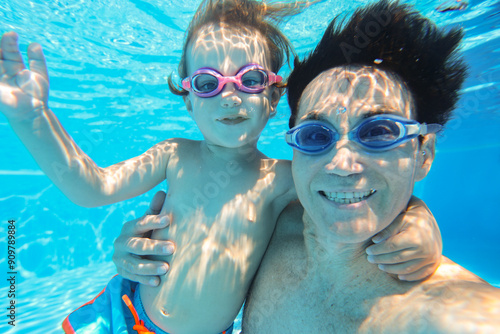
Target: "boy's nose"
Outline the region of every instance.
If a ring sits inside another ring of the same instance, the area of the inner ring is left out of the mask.
[[[238,106],[242,103],[241,99],[237,93],[236,88],[233,83],[230,83],[226,84],[221,93],[221,106],[224,108],[230,108]]]

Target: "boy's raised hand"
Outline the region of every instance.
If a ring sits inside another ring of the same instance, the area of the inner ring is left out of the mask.
[[[413,196],[411,199],[406,211],[400,214],[388,227],[377,234],[371,239],[376,243],[365,250],[368,255],[368,261],[378,265],[380,269],[388,273],[397,275],[400,280],[414,281],[423,279],[434,273],[441,261],[442,249],[442,241],[440,231],[434,217],[423,201]]]
[[[41,46],[36,43],[29,44],[28,53],[29,69],[26,68],[19,50],[18,41],[18,35],[14,32],[8,32],[3,35],[0,42],[0,112],[4,114],[9,120],[21,120],[36,117],[37,112],[48,108],[49,80],[45,58]]]

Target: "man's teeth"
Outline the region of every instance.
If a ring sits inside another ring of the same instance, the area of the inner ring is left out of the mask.
[[[376,192],[376,190],[372,189],[364,192],[321,192],[327,199],[341,204],[350,204],[359,202],[367,198]]]

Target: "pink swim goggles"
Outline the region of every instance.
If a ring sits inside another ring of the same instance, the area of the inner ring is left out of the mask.
[[[268,86],[281,81],[282,77],[272,72],[266,70],[261,66],[257,64],[247,64],[238,70],[235,76],[225,76],[214,69],[207,67],[201,68],[194,72],[193,75],[182,80],[182,87],[186,90],[192,92],[200,97],[206,98],[218,95],[223,89],[228,82],[234,83],[236,88],[240,91],[253,94],[260,93]]]

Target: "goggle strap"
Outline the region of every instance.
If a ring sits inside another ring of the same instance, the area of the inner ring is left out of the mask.
[[[289,144],[294,144],[293,142],[293,138],[291,137],[293,137],[292,133],[287,132],[285,134],[285,141]],[[293,133],[294,135],[295,133],[295,132]]]
[[[435,133],[439,132],[442,128],[442,125],[434,123],[435,124],[430,124],[422,123],[421,133],[419,134],[423,135],[431,133]]]
[[[442,128],[442,125],[438,124],[428,124],[424,123],[418,124],[419,123],[415,124],[406,124],[405,126],[407,130],[407,135],[425,135],[431,133],[435,133],[439,132]]]
[[[186,90],[190,90],[191,88],[191,81],[190,77],[186,77],[188,78],[183,79],[181,83],[182,83],[182,88]]]
[[[281,82],[284,79],[279,75],[277,75],[272,72],[267,72],[269,80],[269,85],[271,85],[275,83]]]
[[[413,135],[419,135],[426,134],[426,125],[425,123],[421,124],[415,123],[417,124],[404,124],[404,126],[406,129],[406,136]],[[397,123],[399,127],[403,124],[401,123]]]

